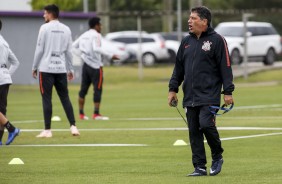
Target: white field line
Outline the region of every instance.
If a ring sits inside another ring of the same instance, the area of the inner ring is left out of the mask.
[[[110,119],[110,121],[117,121],[115,120],[122,121],[159,121],[178,120],[182,120],[182,118],[180,117],[160,117],[156,117],[154,118],[124,118]],[[253,109],[257,109],[274,108],[278,108],[282,107],[282,104],[272,104],[270,105],[265,105],[247,106],[236,106],[232,109],[234,110],[238,110]],[[226,117],[222,116],[218,118],[235,119],[282,119],[282,116],[265,116],[259,117],[261,116],[251,117]],[[16,124],[19,123],[19,124],[24,123],[30,123],[45,122],[42,120],[26,120],[24,121],[15,121],[11,122]]]
[[[178,130],[183,131],[183,130],[187,131],[188,129],[189,128],[177,127],[173,127],[171,128],[107,128],[89,129],[80,129],[78,130],[82,132],[93,131],[173,131]],[[282,130],[282,126],[281,128],[277,127],[276,128],[274,127],[218,127],[218,130]],[[42,131],[42,129],[21,129],[21,132],[38,132]],[[52,131],[57,132],[68,132],[71,130],[67,129],[52,129]]]
[[[10,145],[9,148],[10,146],[15,147],[136,147],[147,146],[149,145],[143,144],[42,144],[44,145],[40,144],[42,145]]]
[[[249,106],[240,106],[238,107],[234,106],[234,110],[238,109],[242,110],[240,109],[256,109],[271,108],[277,108],[282,107],[282,104],[272,104],[270,105],[263,105]]]
[[[282,127],[219,127],[216,129],[221,130],[282,130]]]
[[[269,120],[270,119],[274,120],[279,119],[281,120],[282,118],[282,116],[254,116],[256,117],[252,116],[236,117],[226,117],[220,116],[222,117],[218,117],[218,119],[230,119],[245,120],[249,120],[254,119],[252,120],[257,119],[263,120],[265,119]]]
[[[117,119],[115,120],[126,121],[153,121],[151,120],[156,121],[160,121],[175,120],[182,120],[182,119],[181,117],[177,118],[173,117],[165,117],[167,118],[161,117],[157,117],[153,118],[125,118]]]
[[[173,117],[161,118],[158,117],[154,118],[131,118],[115,119],[111,119],[108,121],[175,121],[184,120],[180,117]],[[226,117],[220,116],[222,117],[218,117],[218,119],[237,119],[242,120],[259,119],[261,120],[266,119],[274,119],[274,120],[278,119],[282,119],[282,116],[259,116],[253,117],[253,116],[235,117]],[[21,124],[36,123],[40,123],[45,122],[42,120],[28,120],[24,121],[12,121],[13,124]],[[88,121],[91,122],[91,120]]]
[[[11,145],[9,146],[16,147],[129,147],[136,146],[134,147],[149,146],[146,144],[45,144],[43,145]],[[278,133],[260,134],[254,135],[242,136],[225,138],[221,138],[221,141],[234,140],[239,139],[243,139],[259,137],[271,136],[278,135],[282,135],[282,132],[280,132]],[[204,141],[205,143],[208,141]]]
[[[125,121],[169,121],[184,120],[180,117],[171,117],[163,118],[157,117],[155,118],[128,118],[118,119],[114,119],[112,120]],[[282,119],[282,116],[258,116],[254,117],[252,116],[236,117],[227,117],[221,116],[217,118],[220,119],[243,119],[241,120],[247,119],[245,120],[252,119]]]
[[[262,137],[269,136],[278,135],[282,135],[282,132],[278,132],[278,133],[261,134],[254,135],[244,136],[233,137],[225,138],[221,138],[222,141],[230,140],[243,139],[249,138]]]
[[[45,121],[43,120],[26,120],[22,121],[12,121],[13,124],[17,124],[17,123],[21,124],[28,123],[36,123],[40,122],[41,123]]]

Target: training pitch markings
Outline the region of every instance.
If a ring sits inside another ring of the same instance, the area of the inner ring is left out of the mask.
[[[137,147],[148,146],[150,145],[144,144],[47,144],[41,145],[37,144],[39,145],[12,145],[10,146],[21,147]],[[221,138],[222,141],[253,138],[260,137],[273,136],[278,135],[282,135],[282,132],[276,132],[278,133],[259,134],[244,136]],[[252,127],[219,127],[219,129],[232,130],[282,130],[282,128],[272,128]],[[152,128],[139,129],[135,128],[136,129],[118,129],[119,130],[187,130],[187,128],[183,129],[184,128],[156,128],[152,129]],[[41,131],[36,129],[31,130],[23,129],[22,132],[34,132]],[[100,131],[102,130],[92,129],[82,129],[82,131]],[[68,131],[70,130],[64,129],[54,129],[51,131]],[[103,129],[103,131],[109,130],[107,131],[118,130],[116,129],[107,129]]]
[[[147,146],[149,145],[143,144],[46,144],[42,145],[41,143],[41,145],[37,144],[39,145],[11,145],[9,146],[18,147],[136,147]]]

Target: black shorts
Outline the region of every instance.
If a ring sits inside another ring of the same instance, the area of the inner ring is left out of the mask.
[[[9,89],[10,84],[3,84],[5,85],[0,85],[0,112],[4,115],[6,115],[7,109],[7,100]]]
[[[93,101],[99,103],[101,100],[102,91],[103,79],[103,71],[102,67],[98,69],[95,69],[84,63],[82,70],[82,77],[81,86],[79,94],[79,97],[84,99],[86,95],[91,84],[93,84],[93,89],[94,93],[93,97]]]

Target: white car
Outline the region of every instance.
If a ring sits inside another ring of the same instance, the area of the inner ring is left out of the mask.
[[[116,64],[120,64],[126,62],[132,58],[136,58],[136,56],[133,56],[135,55],[131,53],[126,50],[126,45],[123,43],[118,42],[114,41],[111,41],[103,38],[102,41],[102,48],[106,50],[109,53],[117,55],[119,58],[119,60],[108,60],[107,58],[103,57],[103,63],[106,65]]]
[[[166,60],[169,58],[169,54],[167,49],[165,45],[165,41],[160,34],[151,35],[146,32],[141,32],[142,38],[142,42],[141,46],[142,56],[142,61],[146,66],[150,66],[159,61]],[[140,38],[140,33],[137,31],[122,31],[120,32],[116,32],[108,33],[105,37],[106,39],[119,42],[125,43],[128,51],[134,53],[137,57],[140,50],[139,44],[138,41],[139,36]]]
[[[180,45],[180,41],[178,41],[178,33],[176,32],[160,32],[157,34],[160,34],[165,40],[165,44],[168,50],[170,56],[169,61],[170,62],[175,63],[177,53]],[[186,32],[182,32],[181,35],[181,40],[190,33]],[[154,32],[153,34],[155,34]]]
[[[271,65],[275,62],[276,57],[281,51],[281,37],[270,23],[262,22],[247,22],[247,52],[249,58],[262,58],[263,63],[266,65]],[[224,36],[228,45],[229,53],[230,51],[231,60],[233,64],[240,64],[244,55],[244,28],[243,22],[224,22],[217,25],[215,31]]]
[[[116,64],[120,64],[129,60],[132,58],[137,58],[133,54],[128,52],[126,49],[126,45],[123,43],[112,41],[102,38],[102,48],[109,53],[117,55],[120,59],[118,60],[110,60],[106,57],[103,57],[103,58],[102,62],[106,65]],[[82,62],[80,56],[80,50],[78,49],[73,49],[73,62],[74,66],[81,66],[82,64]]]

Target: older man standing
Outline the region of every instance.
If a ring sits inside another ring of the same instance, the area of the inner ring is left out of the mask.
[[[211,12],[207,7],[201,6],[192,8],[188,22],[189,30],[189,35],[183,39],[180,46],[177,54],[176,61],[172,76],[169,83],[169,87],[168,102],[170,106],[174,106],[172,102],[178,100],[176,94],[182,82],[184,95],[183,102],[183,107],[186,108],[186,113],[189,129],[189,136],[192,153],[192,160],[195,171],[187,176],[203,176],[207,175],[206,166],[207,162],[204,143],[204,135],[211,149],[212,159],[212,164],[210,170],[210,175],[217,175],[221,171],[223,160],[222,154],[224,150],[221,145],[220,137],[215,124],[215,115],[209,110],[212,105],[220,106],[221,93],[225,104],[229,105],[233,103],[232,93],[234,90],[233,78],[229,53],[225,39],[211,28]]]

